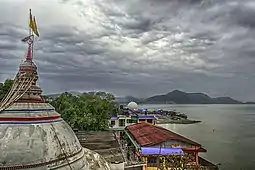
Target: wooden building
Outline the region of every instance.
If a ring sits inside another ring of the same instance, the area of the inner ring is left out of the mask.
[[[207,152],[200,144],[173,132],[159,126],[154,125],[147,123],[142,122],[136,124],[127,126],[124,130],[128,140],[127,144],[129,148],[128,159],[139,159],[143,160],[146,164],[145,170],[156,170],[159,168],[163,169],[180,168],[188,167],[192,169],[202,168],[200,167],[204,166],[200,164],[200,157],[198,156],[199,152]],[[212,164],[215,169],[218,167]]]

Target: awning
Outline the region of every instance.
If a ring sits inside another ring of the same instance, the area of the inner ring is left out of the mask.
[[[184,155],[184,153],[182,149],[180,148],[161,148],[157,147],[159,148],[151,147],[141,147],[141,154],[144,155]]]
[[[109,119],[112,120],[117,120],[118,119],[117,116],[113,116]]]

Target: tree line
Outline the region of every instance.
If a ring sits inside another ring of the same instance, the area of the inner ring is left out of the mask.
[[[115,98],[113,94],[102,92],[94,92],[84,93],[79,96],[75,96],[71,94],[66,92],[49,103],[54,106],[57,112],[61,114],[63,119],[73,128],[80,130],[98,131],[102,130],[106,130],[109,126],[109,119],[112,115],[116,115],[118,111],[117,105],[115,102]]]
[[[3,99],[7,93],[8,93],[11,88],[14,81],[10,79],[6,79],[4,83],[0,83],[0,99]]]
[[[50,101],[50,103],[68,124],[74,129],[92,131],[97,131],[106,130],[109,126],[109,119],[112,115],[116,115],[118,111],[118,107],[115,101],[115,97],[113,94],[104,92],[93,92],[83,93],[78,96],[72,95],[71,93],[65,92],[60,95],[60,96],[55,98]],[[0,83],[0,99],[4,98],[4,97],[10,90],[14,80],[8,79],[4,83]],[[44,96],[45,99],[48,100],[47,96]]]

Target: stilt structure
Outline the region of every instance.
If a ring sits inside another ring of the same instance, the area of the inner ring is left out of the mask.
[[[37,86],[38,77],[37,68],[33,60],[33,48],[35,36],[39,36],[35,19],[36,18],[32,18],[31,9],[30,12],[29,35],[21,41],[28,43],[28,49],[25,60],[20,64],[18,73],[16,75],[12,88],[2,101],[0,107],[0,169],[3,170],[28,169],[37,169],[43,170],[49,169],[72,170],[87,170],[91,169],[104,170],[110,169],[108,163],[98,154],[81,146],[71,127],[62,119],[60,114],[56,112],[53,106],[45,102],[41,96],[42,92],[41,88]]]

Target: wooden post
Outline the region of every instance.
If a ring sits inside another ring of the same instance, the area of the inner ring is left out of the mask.
[[[199,164],[199,160],[198,153],[196,150],[195,155],[196,161],[196,165],[198,168]]]

